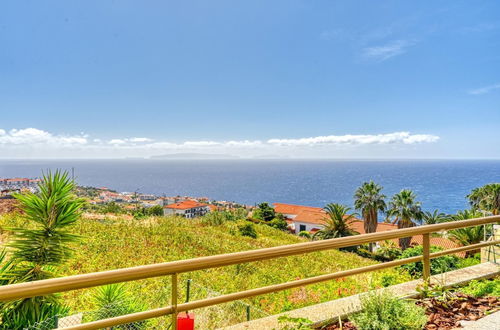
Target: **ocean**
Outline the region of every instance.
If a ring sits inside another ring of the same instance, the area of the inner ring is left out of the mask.
[[[446,213],[452,213],[468,207],[466,196],[473,188],[492,182],[500,182],[500,161],[469,160],[367,161],[335,160],[25,160],[0,160],[0,177],[39,177],[43,170],[54,169],[74,170],[76,180],[79,185],[94,186],[105,186],[118,191],[138,191],[142,193],[151,193],[162,196],[184,195],[231,201],[252,205],[261,202],[282,202],[321,207],[330,202],[342,203],[352,207],[354,190],[363,182],[372,179],[384,187],[384,192],[388,197],[404,188],[414,189],[425,211],[437,209]]]

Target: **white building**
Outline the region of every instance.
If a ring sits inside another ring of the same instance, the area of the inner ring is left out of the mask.
[[[179,215],[188,218],[192,218],[202,216],[211,211],[209,205],[201,203],[194,201],[183,201],[181,202],[175,203],[164,206],[164,215],[166,216],[175,215]]]

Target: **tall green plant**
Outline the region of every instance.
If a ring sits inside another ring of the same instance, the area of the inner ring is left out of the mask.
[[[317,232],[313,235],[313,239],[328,239],[341,237],[348,236],[359,234],[352,229],[352,224],[356,219],[356,213],[350,213],[350,208],[340,204],[334,203],[330,203],[323,208],[326,214],[324,220],[323,228]]]
[[[394,195],[389,205],[388,216],[389,216],[394,218],[393,223],[397,223],[398,228],[409,228],[416,225],[415,221],[419,221],[422,219],[423,215],[420,202],[416,202],[416,194],[412,191],[408,189],[405,189]],[[399,238],[399,246],[403,249],[409,248],[412,237]]]
[[[371,233],[376,232],[378,221],[378,213],[386,211],[385,195],[381,193],[382,187],[371,180],[370,182],[363,183],[363,185],[356,190],[354,197],[354,205],[356,209],[360,211],[364,220],[364,227],[365,233]],[[373,251],[373,243],[369,243],[370,251]]]
[[[26,228],[12,228],[13,240],[7,245],[11,250],[11,257],[12,267],[6,274],[6,282],[11,283],[33,281],[51,278],[56,276],[57,267],[63,264],[72,254],[71,244],[77,240],[78,236],[71,234],[70,229],[80,217],[83,200],[77,198],[73,193],[75,186],[66,172],[57,171],[54,173],[50,172],[44,176],[40,184],[38,193],[19,194],[15,195],[29,224]],[[54,294],[48,296],[29,298],[7,303],[0,305],[2,312],[2,326],[14,329],[22,328],[62,313],[66,313],[67,309],[60,302]]]

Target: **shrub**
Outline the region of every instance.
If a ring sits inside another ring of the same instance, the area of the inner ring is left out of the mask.
[[[276,217],[272,220],[269,223],[270,226],[276,229],[283,230],[287,230],[288,226],[287,222],[285,220],[283,215],[279,213],[278,213]]]
[[[305,231],[300,231],[298,235],[298,236],[303,237],[310,239],[312,237],[310,233],[311,232]]]
[[[361,297],[361,303],[362,311],[353,314],[350,318],[359,329],[382,330],[422,330],[427,321],[425,311],[422,307],[416,306],[413,302],[402,300],[386,292],[380,293],[373,292]]]
[[[163,207],[159,205],[156,205],[149,208],[146,208],[146,215],[155,216],[163,216]]]
[[[437,274],[449,271],[458,268],[459,258],[454,255],[447,255],[435,259],[431,259],[431,274]],[[423,262],[417,262],[400,266],[401,268],[406,270],[414,277],[421,277],[423,273]],[[399,259],[402,259],[422,255],[423,253],[423,246],[417,246],[415,247],[409,248],[403,251]],[[443,250],[441,247],[431,246],[430,251],[431,253],[436,252]]]
[[[480,262],[481,264],[481,258],[480,253],[476,253],[474,256],[466,258],[460,259],[458,264],[457,267],[458,268],[464,268],[479,264]]]
[[[255,239],[256,237],[257,239],[257,233],[253,224],[249,223],[237,227],[239,228],[239,231],[242,236],[247,236]]]
[[[497,278],[493,280],[482,280],[484,281],[473,280],[466,286],[458,290],[466,294],[474,296],[474,297],[493,296],[500,297],[500,279]]]
[[[387,242],[375,251],[375,259],[379,261],[391,261],[399,258],[401,255],[403,251],[393,243],[391,242]]]

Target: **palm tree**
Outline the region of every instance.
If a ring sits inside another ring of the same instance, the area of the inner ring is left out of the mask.
[[[435,224],[442,223],[447,221],[451,218],[447,214],[440,212],[436,208],[432,213],[428,211],[424,212],[422,216],[423,223],[427,225],[431,224]]]
[[[472,244],[476,244],[482,242],[485,236],[485,228],[484,224],[479,226],[469,227],[456,229],[449,231],[448,234],[449,238],[459,244],[464,246]],[[457,214],[453,216],[453,220],[457,221],[477,218],[482,216],[482,213],[476,210],[465,210],[457,212]],[[471,256],[481,251],[478,249],[476,250],[471,250],[466,252],[466,257]]]
[[[389,205],[388,216],[394,217],[393,223],[397,223],[398,228],[409,228],[416,225],[415,221],[421,221],[423,214],[420,202],[416,202],[416,194],[412,191],[408,189],[405,189],[394,195]],[[399,245],[403,250],[409,247],[412,237],[399,238]]]
[[[27,228],[16,228],[12,229],[14,239],[8,245],[12,251],[10,260],[13,264],[8,274],[8,283],[35,281],[55,277],[55,267],[62,265],[71,255],[72,251],[68,244],[77,240],[78,236],[71,234],[69,230],[79,218],[81,214],[80,210],[84,202],[73,195],[75,185],[68,177],[68,173],[56,171],[43,176],[42,181],[39,186],[39,193],[20,194],[15,195],[26,218],[32,224]],[[52,318],[59,314],[67,312],[67,307],[61,303],[55,295],[30,298],[0,304],[2,326],[12,329],[24,328],[38,322]]]
[[[471,205],[474,209],[489,212],[494,215],[500,215],[500,183],[492,183],[481,187],[473,189],[471,193],[467,197]]]
[[[362,186],[357,189],[354,196],[355,201],[354,204],[355,208],[360,211],[364,220],[364,227],[365,233],[371,233],[376,232],[378,221],[378,213],[386,211],[385,195],[381,194],[382,187],[371,180],[362,184]],[[373,251],[373,243],[370,243],[370,251]]]
[[[324,219],[324,224],[322,229],[317,232],[313,235],[313,239],[326,239],[337,238],[347,236],[352,236],[358,234],[351,227],[352,222],[356,220],[356,213],[350,213],[350,208],[340,204],[335,203],[331,203],[326,205],[323,210],[325,211],[326,215]]]

